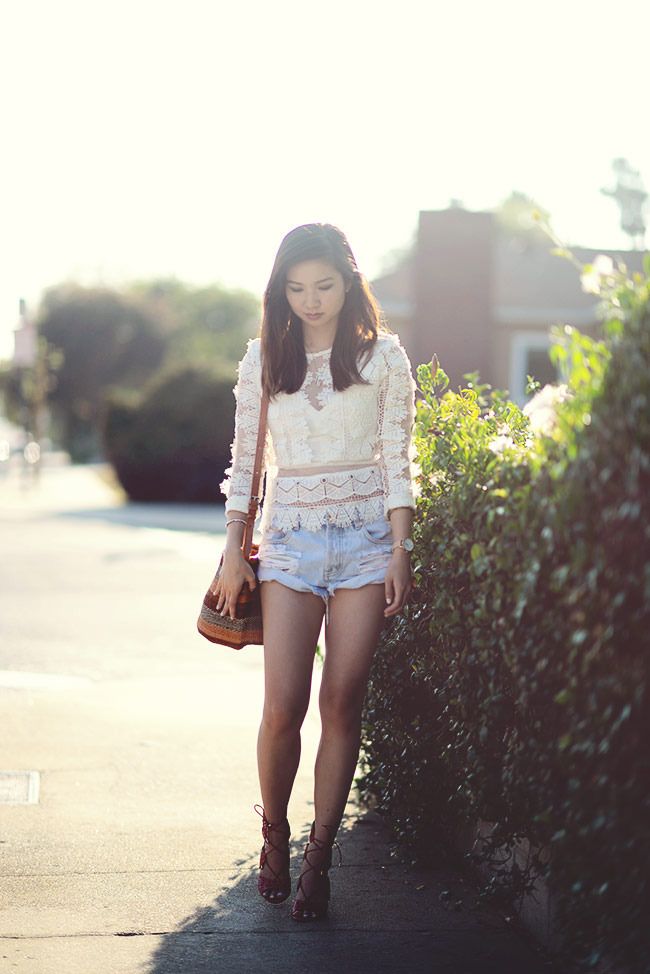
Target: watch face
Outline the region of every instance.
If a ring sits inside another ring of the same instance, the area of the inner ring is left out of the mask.
[[[414,543],[412,539],[411,538],[407,538],[403,540],[403,546],[406,550],[410,552],[413,551],[414,547]]]

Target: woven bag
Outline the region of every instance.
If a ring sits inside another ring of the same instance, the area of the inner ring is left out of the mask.
[[[251,593],[248,583],[244,583],[237,599],[234,620],[229,615],[216,612],[218,597],[212,593],[212,586],[222,572],[224,556],[222,552],[217,571],[204,597],[197,623],[198,632],[211,642],[237,649],[249,644],[263,644],[262,614],[259,581]],[[247,520],[242,543],[242,554],[257,576],[258,564],[258,544],[252,541],[255,520],[260,498],[258,494],[261,472],[268,406],[268,397],[265,392],[262,397],[256,451]]]

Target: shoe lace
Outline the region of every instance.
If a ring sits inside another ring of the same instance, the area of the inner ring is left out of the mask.
[[[265,844],[268,844],[269,848],[262,848],[260,868],[264,868],[270,851],[286,854],[286,849],[274,842],[270,835],[271,830],[279,831],[284,834],[284,841],[287,841],[290,834],[290,827],[287,819],[278,823],[271,823],[266,816],[263,806],[255,803],[254,809],[262,818],[262,832]],[[278,876],[278,871],[268,862],[269,868],[276,877]]]
[[[267,817],[263,806],[256,804],[253,807],[256,812],[262,817],[262,831],[264,839],[273,845],[268,833],[272,830],[278,831],[286,833],[290,833],[290,827],[287,818],[277,823],[270,822]]]
[[[315,838],[315,825],[313,825],[307,846],[305,848],[303,858],[307,860],[309,866],[314,869],[317,868],[308,859],[309,853],[316,851],[323,852],[336,848],[339,858],[338,867],[342,865],[343,859],[341,849],[335,838],[333,841]],[[330,826],[321,826],[324,828],[330,829]],[[315,848],[308,848],[315,845]]]

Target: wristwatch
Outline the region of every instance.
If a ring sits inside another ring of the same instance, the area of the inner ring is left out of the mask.
[[[407,537],[402,539],[397,543],[392,546],[392,551],[394,551],[398,548],[401,548],[409,553],[413,551],[414,547],[414,543],[411,537]]]

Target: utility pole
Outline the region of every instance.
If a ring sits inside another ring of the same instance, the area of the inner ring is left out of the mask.
[[[612,166],[617,180],[615,188],[602,188],[601,193],[614,199],[619,206],[621,215],[620,226],[625,233],[630,236],[633,249],[644,250],[646,226],[643,212],[648,195],[643,186],[642,180],[638,171],[633,169],[628,161],[623,158],[618,158],[613,161]]]
[[[48,379],[47,358],[34,321],[28,313],[25,301],[22,297],[19,301],[19,323],[14,332],[14,343],[13,366],[20,370],[21,378],[20,386],[23,403],[23,421],[26,437],[23,453],[23,471],[30,472],[35,482],[40,477],[42,442],[44,434],[45,413]]]

